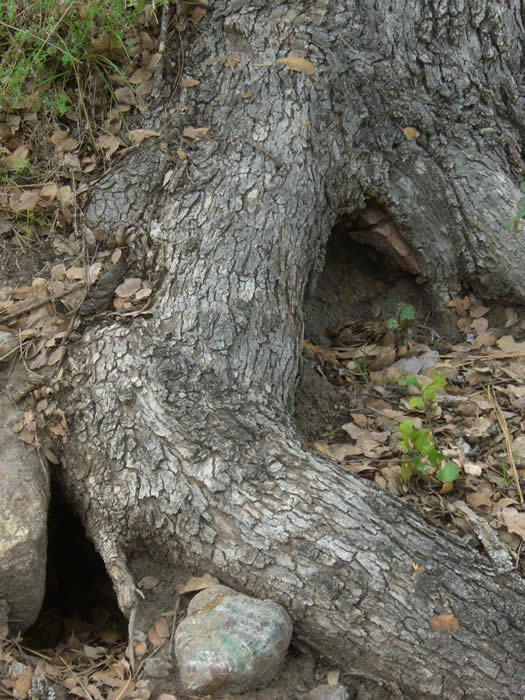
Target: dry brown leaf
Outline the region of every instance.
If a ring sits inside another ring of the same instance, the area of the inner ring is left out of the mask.
[[[79,144],[78,140],[71,137],[66,137],[58,142],[55,146],[55,152],[58,154],[65,152],[71,152],[78,148]]]
[[[57,193],[57,197],[61,204],[66,205],[72,203],[74,199],[74,194],[71,187],[69,185],[65,185],[58,188]]]
[[[154,621],[154,626],[156,631],[160,638],[164,641],[169,637],[169,626],[167,621],[165,617],[161,616]]]
[[[459,627],[459,621],[455,616],[451,615],[441,615],[434,618],[430,621],[431,626],[433,631],[436,632],[446,629],[453,635],[457,631]]]
[[[200,84],[200,82],[201,81],[190,78],[185,78],[187,79],[182,79],[180,82],[181,87],[188,87],[186,88],[194,87]]]
[[[253,96],[253,91],[250,89],[249,89],[242,95],[242,99],[248,99]]]
[[[418,563],[413,562],[412,565],[414,571],[418,573],[421,573],[425,571],[425,569],[424,567],[417,564]]]
[[[480,476],[482,473],[482,469],[481,465],[473,462],[465,461],[462,466],[465,473],[471,475],[476,476]]]
[[[128,278],[115,289],[115,294],[120,297],[125,299],[130,297],[134,295],[142,286],[142,280],[139,278]]]
[[[447,307],[455,309],[457,314],[461,317],[465,317],[468,315],[470,307],[470,301],[468,297],[460,298],[448,302]]]
[[[26,165],[28,157],[30,151],[29,147],[25,146],[19,146],[15,151],[8,156],[1,158],[0,161],[8,170],[17,170],[21,169]]]
[[[117,101],[121,110],[124,107],[134,105],[136,104],[136,98],[134,93],[132,89],[126,86],[115,89],[114,93]]]
[[[493,333],[488,331],[483,333],[482,333],[474,340],[472,344],[472,348],[475,349],[482,347],[486,347],[494,345],[498,337]]]
[[[525,540],[525,512],[519,512],[515,507],[508,507],[501,510],[500,516],[509,532],[518,534],[521,538]]]
[[[177,585],[175,590],[178,595],[202,590],[218,584],[220,582],[215,577],[209,574],[204,574],[203,576],[197,577],[190,577],[186,583]]]
[[[315,67],[312,62],[302,57],[296,56],[290,56],[286,58],[277,59],[276,62],[278,64],[282,64],[287,65],[290,70],[297,72],[303,72],[307,75],[313,75],[315,71]]]
[[[513,337],[509,335],[510,336],[504,336],[500,338],[496,341],[497,346],[505,352],[514,353],[525,353],[525,342],[517,343],[516,342]]]
[[[117,138],[112,134],[101,134],[97,139],[97,144],[104,150],[108,152],[106,154],[109,159],[113,154],[119,147],[121,144],[118,138]]]
[[[484,486],[476,492],[468,494],[466,498],[467,502],[474,507],[480,509],[487,508],[490,510],[494,506],[494,502],[492,499],[492,493],[490,488]]]
[[[159,132],[147,129],[134,129],[136,130],[129,131],[127,135],[130,142],[134,145],[140,144],[144,140],[148,138],[162,136]]]
[[[151,79],[153,74],[150,70],[144,68],[136,69],[128,79],[131,84],[136,85],[142,83]]]
[[[240,60],[240,58],[239,54],[233,54],[235,55],[227,56],[224,65],[227,68],[232,68],[239,64]]]
[[[204,127],[196,128],[192,126],[189,126],[184,128],[182,136],[192,140],[200,140],[206,138],[209,128]]]
[[[358,440],[361,435],[363,428],[351,422],[349,422],[340,427],[354,440]]]
[[[141,579],[138,583],[138,587],[144,590],[153,590],[159,583],[159,579],[156,577],[151,575],[147,575]]]
[[[139,290],[135,293],[134,297],[136,301],[141,301],[150,297],[152,293],[152,289],[147,286],[144,286]]]
[[[16,193],[10,197],[10,207],[12,211],[16,212],[29,211],[33,210],[37,207],[39,200],[39,194],[38,190],[27,190]]]
[[[137,658],[142,658],[147,652],[147,644],[144,642],[135,642],[134,646],[135,656]]]
[[[115,264],[119,261],[122,255],[122,249],[120,248],[116,248],[113,252],[111,256],[111,261],[114,265]]]
[[[20,674],[13,673],[12,678],[14,682],[12,689],[13,696],[18,699],[22,700],[28,697],[29,691],[31,687],[33,674],[32,668],[29,666]]]
[[[49,201],[53,201],[56,197],[58,189],[56,183],[49,183],[42,186],[39,193],[41,198]]]
[[[64,355],[65,351],[65,347],[61,346],[54,351],[50,354],[48,360],[47,364],[52,365],[56,364],[61,361],[61,360]]]
[[[405,137],[406,139],[410,141],[414,141],[420,136],[420,132],[414,127],[406,127],[402,130]]]
[[[480,304],[478,304],[470,310],[470,314],[473,318],[477,319],[483,316],[489,311],[488,307],[486,307]]]

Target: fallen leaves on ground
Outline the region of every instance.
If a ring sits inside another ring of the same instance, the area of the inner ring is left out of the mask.
[[[416,429],[424,427],[425,413],[410,406],[411,387],[399,386],[399,359],[432,357],[435,348],[409,341],[402,345],[390,339],[390,360],[378,371],[373,371],[373,362],[385,349],[386,330],[376,322],[343,320],[335,328],[326,330],[333,346],[305,343],[306,355],[314,361],[319,372],[342,390],[352,387],[351,419],[339,426],[330,426],[310,447],[343,464],[345,468],[376,483],[417,508],[431,521],[468,539],[479,538],[481,534],[460,504],[467,504],[487,522],[503,547],[511,553],[515,565],[525,574],[525,566],[519,557],[525,536],[525,513],[521,484],[525,478],[525,346],[525,325],[511,308],[506,311],[500,327],[491,329],[486,317],[490,309],[469,296],[449,303],[456,313],[458,329],[465,334],[465,342],[441,347],[437,363],[419,378],[425,383],[436,369],[447,378],[446,388],[436,396],[437,405],[431,426],[437,449],[460,469],[460,478],[444,490],[437,480],[412,477],[408,484],[401,479],[402,454],[398,447],[398,426],[408,417],[413,417]]]

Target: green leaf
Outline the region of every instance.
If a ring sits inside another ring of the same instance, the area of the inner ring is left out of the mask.
[[[417,451],[423,454],[426,447],[428,446],[432,447],[433,443],[431,438],[429,429],[423,429],[418,431],[415,437],[414,442],[414,446]]]
[[[415,375],[408,375],[405,381],[407,386],[413,386],[417,387],[421,392],[422,388],[422,387],[420,383],[417,379]]]
[[[441,470],[436,475],[438,479],[442,482],[452,482],[456,480],[459,476],[459,471],[456,465],[451,462],[447,462]]]
[[[424,460],[423,461],[420,457],[416,457],[413,459],[413,463],[415,467],[419,472],[423,474],[428,475],[429,471],[428,473],[427,465]]]
[[[390,318],[387,322],[387,328],[390,330],[394,331],[398,329],[399,325],[396,319],[394,318]]]
[[[436,392],[436,388],[430,385],[428,387],[423,390],[423,397],[425,401],[430,402],[434,400],[435,398]]]
[[[408,439],[414,431],[413,429],[414,421],[413,419],[407,419],[401,423],[398,428],[398,431],[403,438]]]
[[[437,468],[441,463],[443,459],[442,455],[432,446],[429,450],[425,452],[425,455],[429,461],[433,466]]]
[[[400,315],[400,322],[401,326],[405,327],[413,323],[416,316],[416,312],[415,307],[409,304],[401,306]]]
[[[424,410],[425,407],[424,402],[419,396],[415,396],[410,398],[409,403],[410,407],[414,408],[418,408]]]
[[[434,376],[432,381],[432,385],[436,387],[436,389],[440,389],[444,388],[446,384],[446,380],[444,376],[439,372],[435,370],[434,370],[433,374]]]

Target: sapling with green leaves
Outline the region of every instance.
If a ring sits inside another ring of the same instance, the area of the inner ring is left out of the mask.
[[[413,305],[409,304],[403,304],[400,308],[396,318],[392,317],[387,322],[387,326],[389,330],[395,332],[397,340],[400,341],[407,330],[414,324],[416,316],[416,311]]]
[[[443,483],[455,481],[459,476],[459,470],[453,462],[447,462],[441,453],[436,449],[431,427],[437,404],[435,398],[438,390],[444,388],[446,382],[444,376],[435,370],[433,379],[423,384],[413,375],[398,380],[400,385],[413,386],[419,391],[418,395],[412,396],[409,401],[409,407],[425,411],[424,427],[420,429],[415,428],[415,419],[408,419],[402,422],[398,429],[401,438],[397,443],[404,456],[401,469],[401,475],[404,482],[408,482],[415,472],[425,477],[435,477]]]

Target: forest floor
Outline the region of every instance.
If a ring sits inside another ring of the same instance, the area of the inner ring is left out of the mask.
[[[501,565],[525,574],[525,514],[522,491],[525,478],[525,323],[524,311],[474,297],[470,292],[439,307],[413,277],[394,268],[374,250],[354,244],[341,224],[335,229],[327,253],[326,265],[314,296],[306,302],[305,349],[301,382],[296,395],[296,425],[306,443],[352,472],[374,482],[420,512],[435,525],[455,534]],[[57,465],[54,443],[67,435],[67,422],[53,399],[55,383],[69,344],[78,340],[90,322],[131,321],[138,315],[149,314],[155,295],[155,283],[132,270],[106,289],[106,308],[89,321],[78,314],[83,303],[120,262],[126,247],[105,248],[103,235],[82,225],[82,209],[91,186],[130,149],[158,135],[126,127],[124,120],[146,107],[147,96],[154,87],[156,66],[167,58],[160,53],[161,17],[152,12],[139,16],[135,28],[141,34],[124,75],[113,74],[113,98],[101,96],[100,81],[93,81],[94,94],[71,96],[78,109],[60,119],[50,119],[28,102],[7,114],[0,113],[0,165],[3,175],[0,205],[0,385],[25,409],[16,429],[22,439]],[[136,651],[140,671],[132,677],[126,651],[126,624],[117,609],[109,579],[66,503],[54,502],[49,536],[56,551],[49,557],[48,595],[39,620],[23,639],[0,641],[0,698],[25,698],[39,675],[56,689],[56,696],[116,700],[157,697],[143,675],[144,663],[170,643],[172,625],[180,618],[172,612],[156,622]],[[356,687],[342,669],[330,669],[305,648],[293,646],[285,667],[270,687],[243,697],[264,700],[295,698],[326,683],[336,688],[338,680],[352,690],[352,697],[381,699],[383,691]],[[440,481],[432,464],[415,461],[419,455],[401,451],[399,426],[411,417],[415,431],[428,430],[437,453],[457,469],[457,479]],[[410,399],[421,395],[416,383],[398,383],[401,376],[413,375],[423,388],[435,379],[437,371],[445,383],[423,409]],[[414,309],[414,321],[397,332],[388,328],[408,306]],[[185,159],[184,145],[205,136],[196,129],[183,135],[179,157]],[[75,576],[75,552],[81,555],[80,576]],[[86,115],[86,105],[95,105],[97,116]],[[180,28],[171,24],[167,35],[176,35]],[[164,692],[164,700],[184,697]],[[310,698],[329,697],[320,690]],[[181,85],[191,90],[191,79]]]

